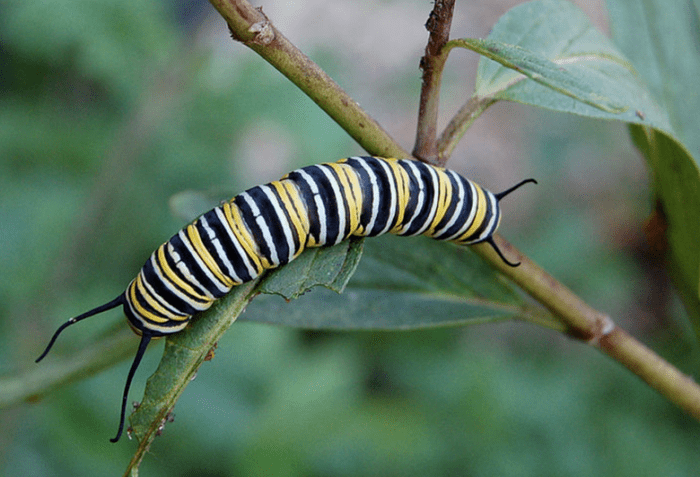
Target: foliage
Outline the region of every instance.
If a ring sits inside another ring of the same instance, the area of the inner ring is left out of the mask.
[[[229,40],[221,23],[178,24],[176,8],[159,2],[120,2],[111,6],[84,0],[52,0],[36,3],[0,1],[1,72],[0,119],[0,268],[6,278],[0,290],[3,372],[35,371],[32,361],[58,323],[121,292],[152,248],[183,224],[167,210],[168,199],[186,188],[224,191],[222,198],[255,183],[274,179],[294,167],[360,152],[336,124],[255,56]],[[690,475],[695,469],[698,425],[615,364],[553,334],[518,323],[393,333],[301,331],[242,322],[221,338],[213,363],[204,365],[142,465],[144,475],[232,474],[343,475],[473,474],[478,475]],[[513,163],[481,169],[481,184],[507,187],[511,169],[538,177],[542,186],[505,205],[504,232],[595,306],[630,320],[627,325],[683,370],[697,372],[687,321],[642,243],[639,225],[649,208],[643,179],[621,127],[540,111],[493,106],[484,115],[519,115],[523,139]],[[607,82],[596,79],[608,99],[619,102],[620,90],[609,91],[624,77],[624,103],[640,102],[623,114],[652,172],[652,186],[668,219],[675,280],[695,328],[698,263],[693,243],[697,196],[696,98],[683,85],[694,76],[693,24],[671,7],[649,15],[635,2],[609,2],[615,42],[638,71],[634,75],[613,45],[588,27],[565,46],[605,52]],[[424,241],[382,239],[365,242],[367,251],[343,298],[316,289],[290,304],[275,296],[253,300],[242,319],[329,328],[330,319],[362,328],[411,328],[522,317],[548,322],[508,284],[469,252]],[[41,403],[2,412],[2,460],[8,473],[32,475],[100,475],[121,473],[133,449],[127,442],[111,446],[126,363],[45,396]],[[475,94],[610,119],[612,115],[562,96],[557,102],[531,82],[512,83],[512,71],[484,59],[478,64]],[[489,39],[521,45],[549,58],[569,51],[526,30],[517,42],[524,9],[543,4],[564,18],[546,23],[570,34],[587,20],[575,9],[559,11],[562,2],[542,2],[521,6],[498,21]],[[120,318],[98,320],[62,338],[52,370],[40,372],[56,376],[78,357],[94,364],[89,352],[120,339],[110,328],[124,329]],[[371,88],[399,89],[407,103],[367,101],[369,110],[386,108],[401,119],[415,114],[418,50],[398,82],[396,70],[372,83]],[[324,45],[315,52],[326,70],[356,86],[372,66],[362,61],[348,70],[342,50],[324,54]],[[374,302],[393,309],[380,314],[389,324],[357,322]],[[228,57],[200,40],[208,27],[223,41]],[[652,42],[664,52],[662,65],[648,57]],[[120,344],[105,365],[133,351]],[[155,368],[159,352],[151,350],[143,368]],[[464,77],[452,89],[461,93],[443,103],[462,101]],[[673,152],[674,164],[663,161],[660,146]],[[467,134],[464,142],[478,150],[480,139]],[[97,370],[81,369],[81,379]],[[649,87],[656,105],[643,93]]]

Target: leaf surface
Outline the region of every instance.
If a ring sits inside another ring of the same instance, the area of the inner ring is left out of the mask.
[[[539,0],[520,5],[509,11],[497,22],[487,40],[462,40],[462,45],[486,55],[479,64],[474,96],[480,99],[512,101],[592,118],[622,121],[629,124],[634,141],[650,167],[659,215],[667,225],[665,233],[672,278],[682,297],[699,337],[700,335],[700,251],[696,245],[700,237],[700,176],[697,163],[700,153],[699,118],[700,100],[697,91],[697,79],[700,75],[700,34],[697,4],[656,0],[645,2],[610,1],[611,23],[616,42],[622,46],[624,53],[592,26],[586,16],[571,3],[559,0]]]

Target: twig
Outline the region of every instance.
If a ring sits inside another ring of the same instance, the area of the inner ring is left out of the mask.
[[[454,0],[436,0],[434,7],[425,26],[430,33],[424,56],[421,59],[420,66],[423,72],[416,139],[413,151],[414,156],[428,163],[443,165],[447,158],[439,158],[436,142],[438,113],[441,79],[447,54],[442,54],[443,47],[448,42],[454,7]]]
[[[227,22],[233,38],[251,48],[295,84],[316,103],[370,154],[386,157],[410,157],[409,153],[397,144],[395,140],[335,82],[316,64],[279,32],[259,8],[255,8],[244,0],[210,0],[211,4],[215,7]]]

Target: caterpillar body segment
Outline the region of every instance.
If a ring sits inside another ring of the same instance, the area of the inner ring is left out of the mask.
[[[337,162],[308,166],[291,172],[278,181],[254,187],[202,215],[155,250],[123,293],[110,302],[73,318],[59,327],[37,362],[45,357],[62,331],[68,326],[99,313],[122,305],[129,324],[142,339],[125,384],[119,428],[113,443],[120,438],[123,428],[129,387],[149,341],[153,338],[179,332],[186,327],[193,314],[206,309],[236,286],[254,279],[266,270],[282,266],[296,258],[305,248],[335,245],[353,236],[370,237],[388,233],[405,236],[422,235],[466,245],[487,241],[507,265],[518,266],[505,258],[492,239],[500,221],[499,201],[524,184],[536,180],[527,179],[496,195],[452,171],[411,160],[370,157],[350,157]]]

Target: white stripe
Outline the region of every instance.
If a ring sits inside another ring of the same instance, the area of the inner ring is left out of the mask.
[[[223,249],[221,242],[212,228],[204,215],[200,219],[201,224],[206,231],[208,236],[216,250],[217,255],[220,262],[223,262],[227,269],[226,273],[231,280],[239,283],[241,282],[240,278],[236,275],[235,270],[227,255]]]
[[[466,220],[462,226],[456,233],[451,236],[447,237],[443,239],[449,241],[455,239],[464,233],[471,225],[475,217],[477,211],[478,205],[478,195],[474,185],[471,181],[467,180],[467,182],[469,185],[469,193],[472,198],[472,204],[471,209],[468,216]]]
[[[179,254],[175,249],[171,243],[168,243],[167,251],[171,256],[174,261],[177,268],[183,276],[184,280],[200,288],[209,300],[214,300],[216,299],[202,284],[198,282],[187,267],[187,266],[181,258]]]
[[[481,241],[485,239],[494,232],[495,226],[497,225],[496,221],[498,218],[498,205],[496,197],[490,192],[485,190],[487,197],[493,211],[491,218],[488,224],[485,228],[483,233],[476,239],[471,242],[476,242]]]
[[[390,198],[388,207],[390,208],[391,213],[388,219],[385,228],[378,234],[380,235],[384,234],[389,231],[392,227],[396,216],[397,198],[397,186],[396,181],[392,180],[393,176],[392,172],[389,166],[386,161],[380,159],[379,162],[380,166],[385,170],[387,178],[389,182],[390,190]]]
[[[371,169],[365,160],[359,157],[354,157],[352,158],[358,160],[361,166],[369,175],[373,201],[371,205],[372,209],[370,220],[365,229],[364,234],[368,235],[373,228],[378,214],[379,206],[378,201],[379,189],[376,176]],[[367,198],[363,197],[363,204]]]
[[[413,222],[416,218],[420,212],[422,208],[425,201],[425,196],[424,185],[416,166],[413,163],[413,161],[407,160],[405,161],[401,161],[406,163],[411,170],[410,172],[418,185],[419,188],[417,202],[413,215],[409,220],[402,228],[398,233],[402,235],[405,231],[410,229]]]
[[[294,241],[294,235],[291,229],[291,226],[287,217],[284,209],[277,196],[268,185],[259,186],[270,201],[281,224],[287,243],[289,251],[288,253],[287,262],[292,260],[296,251]]]
[[[170,327],[159,325],[157,322],[151,321],[140,315],[134,308],[130,299],[127,297],[126,303],[129,308],[131,315],[137,319],[145,329],[144,331],[162,331],[166,333],[173,333],[182,329],[188,324],[190,315],[182,314],[177,315],[187,319],[182,320],[182,324],[176,327]],[[133,286],[135,280],[132,281],[127,288],[127,290]],[[208,308],[211,304],[210,302],[204,309]],[[172,320],[168,321],[172,323]]]
[[[158,264],[155,254],[152,254],[151,259],[154,270],[164,285],[174,294],[194,308],[200,311],[209,308],[208,304],[193,300],[193,298],[185,293],[185,292],[174,286],[170,280],[164,276]],[[165,253],[172,255],[167,249]],[[168,244],[168,248],[172,248],[172,245]],[[163,265],[167,267],[167,264]]]
[[[222,292],[227,293],[231,289],[219,281],[216,277],[198,254],[193,245],[187,236],[185,229],[181,229],[178,234],[197,264],[204,273],[214,284]]]
[[[464,203],[464,190],[463,186],[462,181],[458,175],[454,172],[450,170],[446,170],[446,173],[453,177],[457,183],[458,193],[458,201],[452,216],[449,222],[443,227],[435,232],[434,236],[437,237],[454,225],[457,220],[459,216]]]
[[[280,263],[275,245],[272,238],[268,225],[262,216],[260,210],[254,200],[247,192],[243,192],[238,196],[246,202],[251,209],[255,220],[263,235],[263,239],[266,243],[270,252],[270,261],[274,267],[278,266]]]
[[[299,169],[297,171],[311,189],[314,201],[317,211],[320,228],[318,240],[318,245],[325,245],[327,236],[326,231],[326,210],[322,200],[321,199],[318,187],[313,179],[306,171]]]
[[[231,229],[224,213],[219,206],[215,209],[217,216],[220,220],[236,249],[236,251],[242,259],[251,278],[256,278],[258,275],[257,270],[251,262],[245,250],[240,243],[239,239],[235,235]],[[239,283],[243,283],[242,279],[236,277]],[[231,207],[237,207],[234,203]]]
[[[329,181],[332,187],[337,209],[338,209],[338,228],[336,240],[332,245],[340,243],[344,238],[347,221],[347,217],[345,207],[345,202],[342,193],[340,184],[334,176],[329,167],[323,166],[318,166]]]
[[[433,200],[427,217],[420,229],[416,231],[413,235],[419,235],[425,232],[429,228],[433,221],[435,217],[439,203],[440,197],[439,184],[439,180],[438,173],[436,169],[432,167],[426,167],[430,174],[432,179],[434,195],[433,196]]]
[[[141,281],[150,296],[171,314],[171,315],[185,317],[189,315],[177,309],[158,294],[155,291],[142,272],[140,274],[142,279]],[[163,282],[162,278],[160,276],[159,269],[154,266],[154,268],[159,276],[160,281]],[[169,283],[165,283],[167,287],[170,288]],[[153,260],[153,254],[150,259]],[[160,313],[156,311],[156,314]]]

